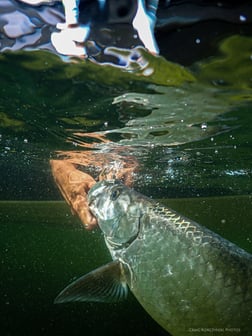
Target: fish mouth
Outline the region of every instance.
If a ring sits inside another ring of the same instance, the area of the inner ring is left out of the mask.
[[[94,212],[95,204],[95,199],[94,197],[90,197],[88,200],[88,206],[91,213],[96,217],[95,210]]]
[[[94,206],[95,198],[91,196],[89,197],[88,198],[88,205],[91,210],[92,210],[92,206]]]
[[[87,197],[88,205],[90,210],[94,216],[97,216],[97,211],[94,209],[99,209],[99,205],[101,205],[103,198],[103,197],[105,193],[106,185],[102,184],[104,183],[100,184],[99,181],[97,185],[96,183],[90,190]]]
[[[104,186],[102,185],[98,182],[89,190],[87,200],[88,200],[88,204],[91,209],[95,204],[95,201],[97,201],[102,193]]]

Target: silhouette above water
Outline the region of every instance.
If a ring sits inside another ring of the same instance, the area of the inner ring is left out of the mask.
[[[152,36],[151,43],[160,49],[160,54],[172,60],[187,63],[193,58],[198,57],[211,48],[214,40],[222,35],[251,32],[252,12],[252,5],[250,1],[225,1],[213,3],[204,0],[186,1],[170,0],[172,1],[159,1],[158,8],[157,1],[148,1],[147,5],[155,4],[152,10],[147,6],[145,12],[149,20],[151,16],[150,27]],[[79,54],[85,52],[88,57],[100,62],[119,63],[121,58],[110,54],[110,47],[131,49],[140,46],[144,46],[153,51],[152,47],[148,44],[151,39],[141,36],[142,16],[138,25],[134,20],[142,2],[136,0],[128,1],[108,0],[106,1],[79,1],[79,23],[83,30],[76,30],[79,38],[75,47]],[[40,0],[27,0],[21,1],[5,0],[0,2],[0,22],[1,38],[0,51],[35,50],[39,49],[48,50],[54,53],[58,54],[51,41],[52,33],[57,38],[66,34],[66,29],[60,30],[56,27],[63,28],[67,18],[61,1]],[[154,15],[157,8],[156,14],[155,35],[158,47],[156,46],[153,34],[155,20]],[[79,45],[79,39],[85,38],[85,45]],[[194,24],[200,23],[200,27]]]

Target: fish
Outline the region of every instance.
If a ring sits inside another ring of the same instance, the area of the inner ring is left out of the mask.
[[[189,335],[194,331],[200,334],[209,331],[220,335],[236,333],[243,335],[249,335],[252,329],[252,255],[236,245],[217,234],[171,209],[123,184],[116,180],[103,180],[95,184],[89,191],[88,198],[90,208],[97,220],[112,258],[111,262],[79,278],[64,289],[55,299],[55,303],[63,303],[76,301],[115,302],[126,299],[129,289],[151,317],[173,336]]]

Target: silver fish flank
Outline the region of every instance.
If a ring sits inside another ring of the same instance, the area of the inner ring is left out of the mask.
[[[91,210],[97,218],[113,260],[112,262],[80,278],[63,290],[56,299],[56,303],[76,301],[116,301],[126,298],[128,286],[137,299],[144,308],[160,325],[174,336],[191,334],[191,330],[218,330],[218,335],[225,334],[229,331],[240,331],[240,335],[249,335],[252,329],[252,255],[225,239],[195,222],[129,188],[114,180],[97,182],[89,193],[89,201]]]

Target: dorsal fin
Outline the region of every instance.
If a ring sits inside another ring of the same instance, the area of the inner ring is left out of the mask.
[[[81,277],[72,283],[63,290],[55,299],[54,303],[63,303],[76,301],[83,302],[117,302],[122,300],[126,298],[128,290],[127,285],[122,272],[122,265],[120,261],[116,260],[105,265]]]

